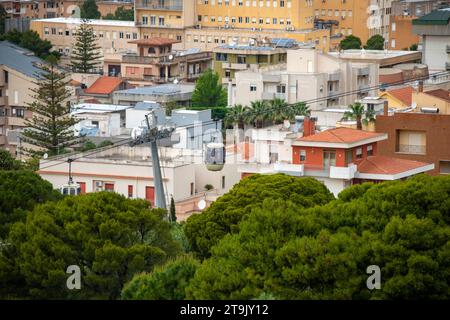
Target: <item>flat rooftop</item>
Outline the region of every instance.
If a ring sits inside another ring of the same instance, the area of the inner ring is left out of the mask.
[[[133,108],[131,106],[127,106],[108,104],[101,104],[85,103],[81,103],[76,105],[72,108],[72,113],[74,114],[87,113],[104,113],[121,111],[129,108]]]
[[[152,86],[142,87],[123,90],[115,91],[115,93],[120,94],[126,94],[147,95],[169,95],[176,94],[191,93],[194,91],[195,85],[193,84],[162,84],[164,85]]]
[[[114,26],[129,27],[135,27],[135,25],[134,21],[107,20],[93,19],[87,21],[88,25]],[[83,19],[78,18],[66,17],[56,17],[58,18],[36,19],[32,20],[34,21],[54,23],[73,24],[78,25],[82,24]]]

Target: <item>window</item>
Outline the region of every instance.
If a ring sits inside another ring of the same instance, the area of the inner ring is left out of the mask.
[[[222,189],[224,189],[226,185],[225,182],[225,176],[222,176]]]
[[[193,196],[194,194],[194,183],[190,183],[190,195]]]
[[[133,196],[133,185],[128,185],[128,198],[132,198]]]
[[[441,161],[440,160],[439,165],[440,174],[450,174],[450,161]]]
[[[362,148],[360,147],[361,148],[357,148],[356,151],[356,157],[357,159],[361,159],[362,157]]]
[[[56,28],[51,28],[51,33],[52,35],[56,35]]]
[[[367,155],[368,157],[373,156],[373,146],[371,145],[369,146],[367,146]]]
[[[143,25],[147,25],[148,23],[148,16],[142,16],[142,23]]]
[[[300,150],[300,161],[306,161],[306,150]]]
[[[242,64],[246,64],[246,56],[242,55],[238,55],[237,58],[237,63]]]
[[[280,7],[285,7],[285,1],[284,0],[280,0]]]
[[[417,131],[401,130],[397,130],[397,146],[396,151],[398,152],[412,154],[426,154],[426,132]]]
[[[163,26],[165,22],[165,18],[162,16],[160,16],[159,19],[159,25],[162,26]]]
[[[251,84],[250,87],[250,91],[252,92],[256,92],[257,86],[255,84]]]
[[[150,24],[152,25],[156,25],[156,16],[152,15],[150,18]]]
[[[106,191],[113,192],[114,190],[114,183],[105,183],[104,186],[104,190]]]
[[[47,27],[45,28],[44,29],[44,34],[47,35],[49,34],[49,28]]]
[[[227,61],[227,57],[228,58],[226,53],[216,53],[216,61]]]
[[[119,32],[119,38],[122,39],[124,38],[124,33],[123,32]]]

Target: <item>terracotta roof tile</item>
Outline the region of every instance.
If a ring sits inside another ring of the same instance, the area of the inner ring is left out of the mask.
[[[437,90],[433,90],[424,92],[424,93],[449,102],[450,102],[450,91],[442,89],[435,89]]]
[[[402,88],[396,89],[395,89],[387,91],[388,93],[394,97],[399,100],[407,106],[411,106],[412,104],[412,100],[413,88],[410,86]]]
[[[341,128],[330,129],[310,136],[298,138],[297,141],[319,142],[338,143],[352,143],[376,137],[383,136],[383,133],[378,133],[359,130],[349,128],[339,127]]]
[[[170,45],[176,43],[180,43],[180,41],[166,38],[156,37],[151,37],[153,38],[143,39],[130,41],[127,43],[135,44],[146,45],[155,46]]]
[[[370,156],[363,160],[358,166],[358,172],[366,174],[386,174],[391,175],[398,174],[404,172],[422,167],[428,165],[428,163],[410,160],[395,158],[384,156]]]
[[[92,94],[109,94],[116,90],[117,88],[123,81],[122,79],[117,77],[112,77],[104,76],[99,78],[91,85],[91,86],[84,91],[85,93]]]

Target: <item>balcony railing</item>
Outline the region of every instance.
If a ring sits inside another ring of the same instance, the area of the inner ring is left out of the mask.
[[[271,174],[279,173],[283,173],[294,176],[304,176],[304,166],[299,164],[297,165],[293,164],[277,163],[270,164],[260,163],[243,163],[238,166],[238,172],[243,173]]]
[[[349,164],[348,167],[339,167],[331,166],[330,169],[330,178],[340,179],[344,179],[349,180],[354,178],[357,171],[357,166],[354,164]]]
[[[168,1],[154,0],[139,0],[134,3],[136,4],[135,5],[136,9],[149,9],[165,11],[182,11],[183,9],[183,1],[181,0],[172,0]]]
[[[249,68],[249,65],[245,63],[237,63],[223,62],[222,64],[222,68],[224,69],[241,70],[245,70]]]
[[[413,154],[426,154],[426,146],[422,145],[406,145],[400,144],[398,147],[398,152],[402,153]]]

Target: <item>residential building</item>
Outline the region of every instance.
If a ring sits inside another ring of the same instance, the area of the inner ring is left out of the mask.
[[[265,39],[259,42],[254,39],[250,39],[249,43],[243,44],[236,43],[221,45],[213,49],[214,59],[213,64],[213,68],[219,75],[223,84],[226,85],[231,81],[235,86],[235,73],[244,70],[249,70],[256,71],[274,65],[286,65],[287,53],[287,49],[297,47],[297,43],[292,39]]]
[[[313,177],[324,183],[328,188],[336,196],[344,189],[349,186],[365,182],[377,182],[403,179],[416,174],[429,171],[434,168],[434,164],[430,163],[383,156],[379,154],[379,143],[388,139],[388,135],[383,133],[370,132],[347,128],[343,127],[316,132],[315,119],[298,117],[300,121],[291,134],[282,134],[285,138],[283,142],[278,139],[268,139],[267,137],[276,136],[265,129],[255,129],[261,131],[266,130],[267,134],[252,135],[261,137],[258,149],[255,144],[255,156],[245,157],[240,163],[238,170],[243,177],[256,173],[273,173],[280,172],[295,176],[308,176]],[[289,153],[291,157],[287,160]]]
[[[102,103],[112,103],[112,96],[115,91],[127,89],[129,86],[125,80],[119,77],[101,76],[91,85],[85,89],[80,91],[78,96],[79,100],[83,100],[94,99]]]
[[[179,42],[175,40],[163,38],[150,38],[130,41],[131,44],[135,44],[137,48],[135,52],[109,54],[105,56],[104,63],[104,72],[111,76],[120,76],[126,79],[132,84],[143,85],[156,84],[176,81],[193,81],[197,79],[203,71],[207,70],[211,64],[212,54],[209,52],[201,52],[197,49],[193,49],[181,51],[172,51],[172,45]]]
[[[97,44],[100,48],[100,50],[103,55],[120,51],[135,49],[135,45],[128,42],[139,39],[139,32],[133,21],[105,20],[98,20],[92,19],[87,22],[92,27],[97,39]],[[31,21],[31,29],[36,31],[42,39],[48,40],[53,44],[53,49],[58,51],[63,55],[62,60],[62,64],[67,64],[71,55],[71,51],[76,41],[76,33],[83,19],[75,18],[63,18],[62,17],[49,19],[36,19]]]
[[[420,36],[413,32],[413,28],[412,21],[430,13],[431,11],[436,10],[445,6],[450,6],[450,0],[397,0],[392,2],[392,6],[390,26],[390,39],[388,48],[395,50],[405,50],[413,45],[418,45],[420,42]]]
[[[25,126],[25,121],[33,116],[31,111],[27,110],[27,105],[33,102],[30,89],[37,89],[36,82],[38,78],[37,73],[41,71],[37,66],[45,62],[27,50],[17,46],[7,41],[0,41],[0,147],[9,151],[12,155],[16,155],[21,147],[21,143],[18,134]]]
[[[430,89],[432,90],[413,92],[412,95],[412,100],[417,112],[425,110],[429,112],[437,112],[435,113],[450,115],[450,89],[445,89],[440,88],[436,89]]]
[[[127,109],[131,109],[131,106],[123,106],[104,104],[81,103],[73,106],[71,113],[79,122],[74,126],[75,134],[76,136],[97,137],[110,137],[123,135],[130,136],[131,130],[127,130],[125,123]]]
[[[344,59],[337,55],[321,53],[313,49],[302,48],[298,49],[287,50],[287,66],[276,69],[272,67],[270,71],[261,70],[257,71],[242,71],[235,74],[236,86],[231,99],[232,104],[238,104],[249,105],[252,101],[261,100],[271,100],[275,98],[284,99],[287,103],[306,102],[311,110],[320,110],[331,107],[346,106],[366,96],[376,96],[378,92],[378,64],[362,61],[355,62]],[[345,92],[356,92],[351,95],[341,95]]]
[[[101,191],[112,191],[134,199],[145,199],[151,203],[155,202],[155,190],[153,172],[149,146],[132,147],[126,145],[108,149],[91,155],[87,154],[71,163],[71,174],[75,183],[79,185],[82,193]],[[178,220],[182,220],[193,211],[201,211],[197,204],[201,200],[206,200],[208,205],[217,198],[230,190],[240,179],[235,164],[231,163],[225,165],[222,171],[208,171],[203,161],[203,154],[194,150],[183,150],[164,147],[160,147],[160,160],[163,183],[167,206],[169,205],[171,197],[176,201]],[[41,160],[39,173],[41,177],[51,182],[55,189],[68,183],[68,174],[67,155]],[[208,184],[213,185],[214,190],[209,192],[204,187]]]
[[[388,101],[389,108],[396,109],[404,109],[408,108],[412,106],[412,97],[414,90],[410,85],[405,87],[397,88],[381,92],[379,97]]]
[[[140,87],[131,89],[115,91],[113,94],[113,103],[121,105],[136,105],[136,103],[144,101],[151,101],[156,102],[164,106],[172,104],[179,106],[190,106],[191,104],[192,94],[195,88],[195,84],[163,84],[163,85]]]
[[[450,70],[450,8],[433,11],[430,13],[417,19],[413,20],[413,30],[415,34],[421,36],[422,40],[423,63],[428,65],[430,70],[436,70],[440,71],[445,70]]]
[[[210,51],[219,44],[228,44],[233,41],[243,43],[247,42],[252,38],[291,38],[303,42],[315,42],[317,46],[324,50],[329,50],[329,30],[314,30],[313,1],[293,1],[289,0],[271,1],[258,1],[216,0],[210,1],[188,0],[167,0],[163,1],[149,0],[136,0],[136,23],[140,30],[141,38],[163,37],[181,41],[177,49],[199,48],[203,50]]]
[[[394,156],[398,158],[424,162],[434,163],[434,169],[428,173],[433,175],[442,174],[450,174],[450,136],[448,133],[450,126],[450,114],[445,114],[414,112],[400,112],[391,114],[378,116],[376,124],[376,131],[380,133],[386,133],[390,138],[380,142],[378,149],[380,155],[389,156]]]

